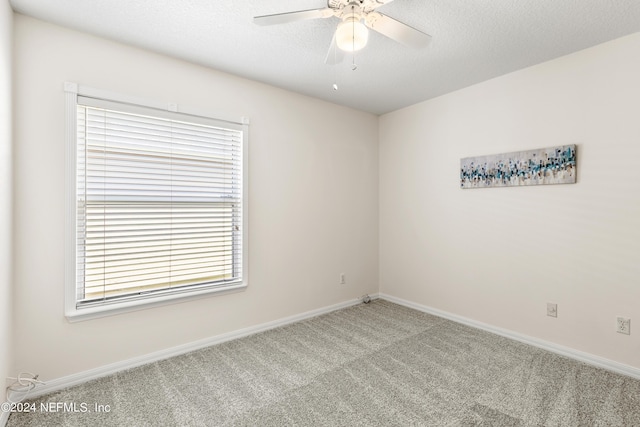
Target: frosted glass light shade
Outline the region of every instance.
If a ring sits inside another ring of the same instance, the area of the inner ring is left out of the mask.
[[[361,50],[367,44],[368,38],[368,30],[365,25],[354,18],[349,18],[338,25],[335,35],[336,43],[339,49],[349,52]]]

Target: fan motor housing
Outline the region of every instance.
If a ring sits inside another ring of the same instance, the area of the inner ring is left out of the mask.
[[[337,12],[341,12],[349,6],[354,6],[364,13],[369,12],[393,0],[328,0],[327,3],[328,7],[336,11]]]

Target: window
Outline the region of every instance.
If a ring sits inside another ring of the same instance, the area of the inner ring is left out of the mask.
[[[67,316],[71,318],[95,317],[99,313],[127,310],[142,304],[151,304],[208,293],[246,287],[246,191],[245,160],[246,124],[229,122],[110,99],[89,90],[74,90],[78,86],[67,84],[68,126],[76,131],[69,133],[68,173],[70,222],[73,226],[69,233],[67,283]]]

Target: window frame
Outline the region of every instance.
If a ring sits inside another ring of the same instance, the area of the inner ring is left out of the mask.
[[[222,118],[209,113],[183,107],[174,103],[152,101],[82,86],[75,83],[64,82],[65,100],[65,194],[66,202],[65,229],[65,296],[64,315],[71,322],[86,320],[195,299],[217,294],[222,294],[244,290],[248,285],[249,272],[248,219],[248,136],[249,119],[245,117],[238,119]],[[77,145],[77,115],[78,97],[85,97],[141,108],[157,111],[159,116],[178,113],[185,118],[192,117],[197,124],[198,118],[239,127],[242,134],[242,160],[241,165],[242,193],[242,235],[241,239],[242,255],[242,268],[241,281],[225,285],[216,284],[208,285],[197,285],[178,290],[162,290],[139,297],[125,297],[100,304],[92,304],[78,308],[76,276],[77,267],[76,256],[77,195],[76,177]]]

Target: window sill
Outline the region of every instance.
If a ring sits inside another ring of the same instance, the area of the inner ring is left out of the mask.
[[[246,290],[247,285],[244,281],[237,284],[221,287],[213,287],[199,290],[195,290],[146,298],[110,303],[103,305],[80,308],[76,308],[75,305],[65,310],[65,316],[68,321],[72,323],[125,313],[156,307],[174,304],[202,298],[215,294],[222,294],[233,293]]]

